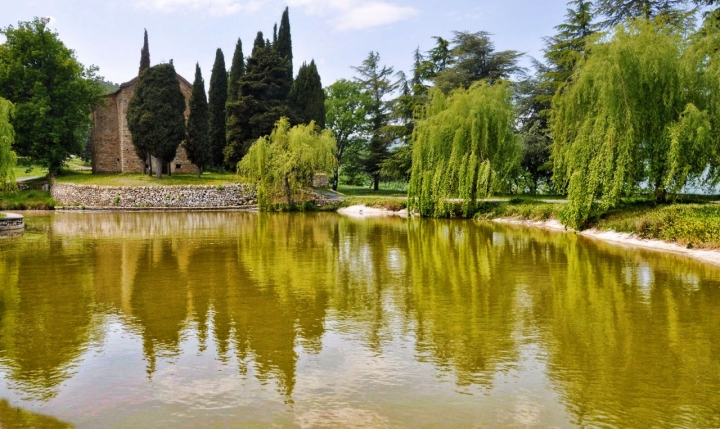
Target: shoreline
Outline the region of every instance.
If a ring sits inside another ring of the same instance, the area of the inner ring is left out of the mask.
[[[579,235],[592,239],[625,246],[652,250],[684,256],[714,265],[720,266],[720,250],[704,249],[689,249],[668,241],[641,238],[634,234],[617,232],[613,230],[608,230],[590,229],[582,231],[576,231],[565,227],[557,219],[551,219],[544,221],[521,220],[516,218],[497,218],[489,221],[491,222],[501,224],[541,228],[556,231],[573,232]]]

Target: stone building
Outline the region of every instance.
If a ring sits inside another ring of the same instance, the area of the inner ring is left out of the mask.
[[[122,84],[118,90],[105,96],[105,105],[97,105],[92,114],[93,125],[92,134],[92,173],[143,173],[143,164],[147,162],[136,155],[126,117],[129,100],[134,93],[138,77],[130,81]],[[174,160],[163,165],[163,173],[197,173],[197,167],[189,161],[184,149],[181,145]],[[185,118],[189,116],[189,101],[192,88],[192,84],[178,74],[177,79],[186,102]],[[156,164],[153,162],[153,170]]]

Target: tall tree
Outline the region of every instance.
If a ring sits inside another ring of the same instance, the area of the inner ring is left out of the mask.
[[[213,149],[210,144],[209,137],[209,123],[210,117],[204,83],[199,65],[200,64],[196,64],[196,71],[189,104],[190,110],[187,122],[187,137],[184,143],[184,147],[190,161],[198,167],[197,175],[200,177],[205,169],[212,161]],[[222,92],[226,95],[226,89]]]
[[[641,18],[649,20],[658,17],[665,21],[678,23],[684,21],[687,16],[687,11],[684,7],[690,2],[687,0],[597,0],[596,5],[596,13],[606,19],[598,23],[599,28],[608,28],[621,23],[629,18]]]
[[[377,191],[380,184],[382,163],[386,160],[389,154],[389,146],[391,142],[391,136],[386,132],[386,128],[389,124],[391,105],[387,98],[391,94],[397,89],[399,83],[391,81],[394,71],[392,67],[380,66],[380,54],[371,51],[361,65],[353,68],[358,74],[355,79],[370,96],[371,102],[367,112],[371,119],[372,126],[370,143],[368,149],[368,155],[364,162],[366,172],[370,175],[373,181],[373,189]]]
[[[230,102],[237,101],[239,93],[239,80],[244,75],[246,70],[242,47],[242,43],[240,39],[238,39],[233,56],[227,85],[228,89],[227,101]]]
[[[181,91],[175,70],[172,64],[161,64],[149,68],[139,76],[135,91],[128,105],[127,117],[128,127],[132,135],[133,144],[144,148],[151,155],[156,158],[156,173],[158,179],[162,177],[162,161],[170,162],[175,158],[177,149],[180,144],[185,138],[185,99]]]
[[[369,94],[363,91],[363,87],[358,82],[341,79],[326,88],[325,108],[326,112],[326,126],[332,132],[337,143],[337,149],[335,153],[336,162],[334,166],[332,188],[337,191],[340,169],[353,168],[362,156],[362,151],[367,141],[367,136],[371,128],[367,113],[372,101]]]
[[[287,61],[286,65],[288,84],[291,85],[293,80],[294,73],[293,64],[293,59],[292,44],[289,15],[289,10],[287,6],[282,15],[282,16],[277,38],[276,49],[280,56]]]
[[[144,40],[143,47],[141,51],[141,56],[139,70],[138,74],[142,73],[142,72],[150,67],[150,57],[148,41],[148,36],[146,28],[144,34]]]
[[[493,85],[484,82],[473,85],[469,90],[457,90],[447,97],[438,88],[432,91],[424,119],[417,124],[408,202],[409,208],[417,210],[422,216],[452,216],[454,209],[453,199],[461,199],[464,214],[469,215],[476,209],[477,200],[493,193],[497,184],[503,183],[519,162],[520,146],[515,129],[516,115],[509,84],[505,83]]]
[[[580,63],[577,75],[567,90],[558,92],[554,99],[551,126],[553,138],[554,181],[567,188],[569,202],[564,217],[569,226],[578,227],[599,211],[615,206],[624,194],[645,184],[654,191],[657,202],[665,202],[668,192],[678,192],[688,183],[702,178],[713,158],[717,136],[712,133],[720,117],[713,97],[719,92],[717,74],[704,80],[707,68],[718,61],[708,61],[707,55],[695,55],[684,39],[683,30],[638,18],[626,26],[617,27],[610,42],[595,41],[590,48],[591,55]]]
[[[496,51],[494,44],[490,39],[490,33],[483,31],[472,33],[455,31],[452,42],[453,46],[451,52],[452,57],[448,60],[442,59],[446,69],[437,72],[434,79],[437,86],[446,92],[456,88],[468,88],[471,84],[480,80],[486,80],[491,83],[501,79],[505,79],[518,72],[523,70],[518,63],[519,59],[525,54],[514,50]]]
[[[102,93],[95,67],[86,68],[78,62],[73,51],[65,46],[56,33],[47,28],[48,18],[36,18],[30,22],[19,22],[17,29],[10,25],[0,31],[7,39],[0,47],[0,96],[15,104],[15,113],[11,120],[15,133],[14,151],[20,156],[26,156],[49,169],[51,176],[59,173],[63,163],[70,155],[79,154],[83,151],[83,144],[90,121],[90,112],[99,101]]]
[[[218,48],[216,51],[216,58],[212,69],[209,92],[209,143],[212,157],[209,163],[222,170],[224,166],[224,156],[223,151],[227,143],[226,138],[226,105],[228,97],[228,75],[225,66],[224,56],[222,50]]]
[[[321,79],[314,61],[314,59],[308,66],[305,62],[301,67],[297,77],[294,81],[288,98],[290,107],[299,122],[307,124],[313,121],[321,128],[325,128],[325,93],[322,86]]]
[[[17,159],[16,155],[12,149],[12,144],[14,140],[14,132],[10,120],[13,109],[12,103],[0,97],[0,191],[7,191],[14,190],[16,186],[14,171]]]
[[[228,144],[225,150],[225,162],[230,165],[236,165],[246,153],[250,144],[262,136],[269,135],[277,121],[284,116],[290,116],[290,111],[287,104],[287,98],[290,88],[286,75],[286,61],[280,57],[277,51],[266,45],[263,35],[260,31],[255,42],[252,55],[248,60],[246,74],[240,78],[239,83],[238,100],[227,104],[228,115],[227,132],[227,138]]]

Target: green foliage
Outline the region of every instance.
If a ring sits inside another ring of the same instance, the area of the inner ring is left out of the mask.
[[[14,132],[10,120],[13,111],[13,107],[12,103],[0,97],[0,191],[11,191],[16,189],[14,170],[17,161],[17,157],[12,148],[12,144],[14,140]]]
[[[206,168],[212,161],[212,148],[209,141],[209,120],[210,118],[204,84],[199,64],[196,64],[196,71],[189,105],[190,111],[187,123],[187,138],[183,144],[189,160],[198,167],[198,178]],[[224,87],[222,93],[226,94]]]
[[[257,184],[259,208],[266,209],[277,203],[285,203],[292,207],[301,199],[304,191],[311,184],[315,173],[331,171],[334,163],[333,153],[336,149],[336,143],[329,130],[320,131],[314,123],[299,125],[291,128],[289,120],[283,117],[277,123],[269,137],[262,137],[255,142],[238,166],[239,171]]]
[[[210,163],[217,167],[222,168],[224,163],[224,156],[223,151],[227,145],[226,134],[226,105],[228,97],[228,77],[222,50],[218,48],[211,74],[209,93],[209,143],[212,157]]]
[[[461,32],[455,31],[452,43],[451,55],[449,59],[442,56],[443,64],[435,65],[436,72],[434,78],[435,85],[447,93],[456,88],[468,88],[471,84],[480,80],[486,80],[491,83],[508,77],[517,72],[521,71],[518,61],[523,54],[515,50],[496,51],[493,43],[490,39],[490,33],[482,31],[477,33]]]
[[[720,248],[720,206],[716,204],[680,204],[665,206],[658,206],[642,204],[624,206],[605,215],[595,223],[595,227],[606,230],[611,230],[636,234],[641,238],[662,240],[671,242],[691,248]]]
[[[709,132],[714,111],[706,111],[707,99],[717,93],[717,80],[703,79],[705,59],[690,48],[679,30],[637,18],[626,26],[617,26],[610,41],[597,40],[590,47],[591,54],[578,65],[579,69],[572,82],[554,97],[551,121],[553,136],[554,182],[568,191],[569,203],[563,219],[570,226],[578,228],[595,213],[615,206],[621,197],[644,183],[652,187],[659,202],[665,201],[667,191],[679,191],[691,180],[700,180],[714,150]]]
[[[90,112],[99,100],[102,93],[94,67],[86,68],[75,59],[74,52],[63,44],[56,33],[47,28],[48,18],[36,18],[30,22],[20,22],[17,28],[10,26],[0,31],[7,39],[0,47],[0,96],[15,104],[15,113],[11,120],[16,134],[14,149],[18,155],[31,157],[33,161],[49,168],[52,175],[58,173],[65,159],[72,155],[81,153],[90,121]]]
[[[426,111],[426,118],[418,122],[415,133],[412,172],[409,190],[409,207],[424,216],[448,216],[454,212],[452,199],[461,201],[463,215],[467,216],[475,211],[477,200],[491,194],[495,186],[507,180],[510,173],[517,165],[521,152],[520,143],[514,129],[515,113],[511,98],[511,90],[508,84],[491,85],[486,83],[479,83],[466,90],[456,90],[448,97],[438,90],[433,90]]]
[[[552,174],[552,164],[550,161],[550,156],[551,138],[540,128],[542,122],[538,120],[532,123],[532,125],[527,129],[522,130],[520,134],[522,142],[522,155],[521,166],[528,173],[530,180],[530,193],[535,194],[543,181],[549,184],[550,178]]]
[[[639,18],[649,20],[655,18],[662,22],[679,23],[683,22],[688,16],[688,11],[682,8],[690,2],[687,0],[597,0],[595,13],[606,18],[606,20],[599,23],[600,28],[605,28],[612,27],[621,23],[629,18]]]
[[[144,40],[143,47],[141,51],[141,57],[138,75],[139,75],[150,67],[150,57],[148,41],[148,36],[146,28],[144,34]]]
[[[370,133],[371,137],[368,147],[367,156],[363,161],[365,171],[372,177],[374,189],[378,190],[381,176],[382,163],[389,157],[389,146],[392,140],[387,128],[390,122],[391,102],[387,101],[386,97],[397,89],[399,83],[389,80],[394,73],[393,67],[380,66],[380,54],[375,52],[370,52],[368,56],[363,62],[361,66],[353,67],[358,74],[355,80],[370,97],[370,103],[367,107],[367,112],[371,125]]]
[[[0,210],[53,210],[56,204],[57,204],[48,191],[30,190],[24,190],[20,191],[0,192]]]
[[[172,161],[176,155],[177,148],[185,138],[185,99],[180,89],[175,70],[172,64],[162,64],[151,67],[141,74],[138,80],[135,91],[128,105],[127,117],[128,127],[132,135],[132,141],[137,151],[143,151],[157,158],[159,163],[163,161]],[[162,168],[156,168],[158,178],[162,177]]]
[[[232,102],[237,101],[239,94],[239,80],[244,75],[246,70],[245,65],[245,61],[242,49],[242,43],[240,39],[238,39],[232,60],[232,62],[227,85],[228,90],[227,101]]]
[[[290,88],[290,84],[286,77],[286,60],[280,57],[276,50],[266,46],[261,32],[259,32],[252,54],[248,61],[246,74],[239,79],[238,100],[227,104],[228,117],[227,128],[227,139],[228,145],[225,150],[225,162],[233,166],[242,159],[251,144],[260,137],[269,135],[277,121],[283,116],[288,117],[290,113],[287,103],[287,98]]]
[[[517,198],[506,202],[484,202],[479,204],[473,217],[475,220],[489,220],[505,218],[513,218],[518,220],[541,221],[557,218],[564,205],[558,204],[545,203],[540,201],[534,201],[527,199]]]
[[[326,88],[325,108],[326,112],[326,126],[332,132],[337,143],[336,160],[332,185],[333,189],[337,190],[340,169],[352,169],[359,164],[359,160],[364,155],[362,151],[366,143],[366,137],[372,127],[368,119],[367,113],[372,102],[370,95],[363,91],[362,85],[357,82],[341,79]]]
[[[313,121],[321,128],[325,128],[325,93],[322,86],[321,79],[314,61],[314,59],[308,66],[305,62],[301,67],[297,77],[293,83],[288,99],[290,107],[293,111],[299,122],[306,124]]]
[[[277,42],[274,46],[280,57],[286,60],[286,78],[288,82],[288,88],[293,82],[294,71],[293,66],[293,60],[292,43],[289,16],[289,10],[287,6],[282,15],[281,21],[277,37]]]

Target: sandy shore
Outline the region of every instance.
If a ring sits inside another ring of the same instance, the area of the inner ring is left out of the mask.
[[[696,259],[710,264],[720,265],[720,251],[716,250],[698,249],[691,249],[669,242],[658,240],[643,239],[638,237],[634,234],[626,233],[620,233],[610,230],[603,230],[592,229],[578,232],[577,234],[587,237],[627,246],[638,247],[673,253],[682,255]],[[558,221],[554,219],[545,221],[535,221],[501,218],[492,220],[497,223],[520,225],[544,228],[554,230],[574,232],[574,230],[567,229]]]
[[[408,218],[408,213],[407,209],[397,211],[385,210],[387,209],[374,208],[363,205],[355,205],[339,209],[337,212],[344,215],[355,218],[383,217],[386,216],[397,216],[403,218]]]

